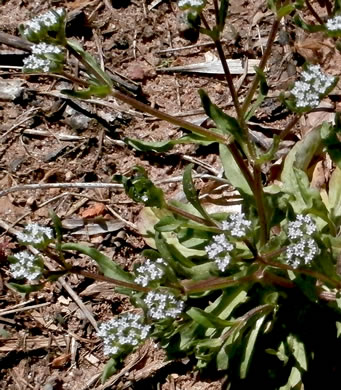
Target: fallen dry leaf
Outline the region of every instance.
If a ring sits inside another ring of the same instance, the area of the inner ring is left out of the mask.
[[[64,354],[52,360],[53,361],[49,364],[54,368],[61,368],[65,366],[69,361],[71,356],[71,354],[67,353],[69,354]]]
[[[105,205],[101,203],[96,203],[91,206],[83,211],[82,210],[81,217],[84,218],[90,218],[98,216],[103,214],[105,210]]]

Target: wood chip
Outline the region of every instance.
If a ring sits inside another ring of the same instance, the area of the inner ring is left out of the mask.
[[[2,352],[7,353],[5,352],[10,352],[14,350],[19,351],[30,351],[43,348],[45,349],[56,346],[61,347],[66,347],[66,341],[64,336],[60,336],[54,337],[51,342],[51,338],[47,337],[40,337],[29,337],[25,338],[25,343],[26,344],[22,345],[18,342],[18,338],[13,338],[0,341],[1,345],[0,346],[0,353]]]
[[[187,65],[170,67],[164,68],[158,68],[157,71],[162,72],[183,72],[190,73],[219,74],[225,74],[221,62],[215,56],[210,53],[207,53],[205,62],[196,63]],[[226,59],[228,64],[229,68],[231,74],[244,74],[244,66],[242,60],[236,59]],[[250,74],[255,74],[254,66],[259,66],[260,61],[253,59],[249,59],[247,73]]]

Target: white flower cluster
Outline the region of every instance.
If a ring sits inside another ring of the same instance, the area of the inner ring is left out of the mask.
[[[335,77],[327,75],[322,73],[320,65],[309,65],[306,70],[301,73],[302,78],[300,81],[296,81],[294,87],[291,91],[296,100],[296,106],[299,108],[313,108],[318,106],[320,102],[320,97],[325,94],[335,81]]]
[[[32,53],[37,55],[54,54],[59,54],[63,53],[63,51],[62,47],[52,44],[47,44],[44,42],[41,43],[32,45]]]
[[[46,73],[51,72],[54,64],[54,62],[50,60],[45,58],[41,58],[35,55],[31,55],[29,56],[23,60],[24,65],[24,69],[30,71],[34,72],[38,72],[40,71],[44,73]]]
[[[53,71],[56,66],[55,61],[51,58],[49,58],[45,55],[54,54],[58,55],[63,53],[62,47],[56,45],[43,43],[39,43],[32,46],[32,54],[23,60],[24,66],[24,70],[29,71],[35,72],[40,71],[46,73]]]
[[[17,261],[14,263],[10,264],[10,272],[14,278],[19,279],[25,278],[30,281],[38,279],[41,276],[42,270],[37,261],[37,257],[27,251],[23,251],[13,255]]]
[[[296,243],[292,244],[287,247],[286,252],[287,260],[289,264],[296,268],[302,264],[307,265],[312,262],[312,261],[319,252],[319,249],[314,239],[310,238],[302,238]]]
[[[205,4],[205,0],[179,0],[178,3],[179,8],[202,8]]]
[[[247,220],[244,213],[234,213],[229,216],[229,217],[227,221],[223,221],[222,224],[222,229],[228,231],[231,236],[240,238],[245,236],[246,234],[247,229],[251,227],[251,221]]]
[[[42,26],[50,28],[55,26],[57,25],[59,21],[59,17],[63,15],[64,11],[62,8],[61,8],[54,11],[50,10],[44,14],[38,16],[33,18],[29,21],[26,23],[24,33],[28,32],[29,29],[33,31],[34,32],[39,33],[42,27]]]
[[[319,252],[319,249],[317,244],[313,238],[309,237],[317,231],[316,226],[314,222],[311,217],[300,214],[296,216],[296,220],[288,224],[288,238],[294,242],[286,248],[286,256],[287,262],[295,268],[301,265],[307,265],[312,262],[312,261]]]
[[[166,265],[165,261],[161,258],[159,258],[154,262],[153,262],[149,259],[146,260],[145,263],[140,266],[136,269],[136,273],[139,275],[135,278],[135,283],[136,283],[145,287],[149,284],[150,281],[160,280],[164,274],[164,270],[161,266],[165,266]]]
[[[300,214],[296,216],[296,220],[288,223],[288,237],[292,240],[298,239],[299,238],[303,238],[304,234],[309,235],[309,236],[316,232],[316,226],[312,218],[307,215],[302,215]]]
[[[234,249],[234,245],[229,242],[224,234],[219,234],[221,235],[216,235],[212,237],[213,241],[210,245],[206,246],[205,249],[207,253],[209,259],[214,261],[218,269],[223,273],[227,267],[230,263],[231,257],[229,253]]]
[[[120,315],[113,319],[101,324],[99,328],[98,336],[103,338],[104,346],[104,355],[116,355],[121,353],[123,349],[130,349],[138,345],[142,341],[147,338],[152,326],[143,324],[143,318],[141,315],[132,313],[126,313]]]
[[[16,235],[18,240],[23,243],[28,244],[36,245],[43,244],[46,239],[53,239],[53,231],[51,228],[40,226],[39,224],[35,223],[29,223],[25,228],[23,232],[20,232]]]
[[[340,31],[341,29],[341,15],[337,15],[327,21],[326,26],[329,31]]]
[[[146,305],[148,309],[148,315],[152,318],[158,320],[169,318],[176,318],[183,310],[184,306],[184,302],[175,298],[174,294],[164,292],[150,291],[147,295],[143,300]]]

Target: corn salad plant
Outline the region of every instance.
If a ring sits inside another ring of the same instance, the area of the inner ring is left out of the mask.
[[[21,34],[33,44],[32,53],[24,62],[25,72],[58,72],[73,81],[77,89],[62,91],[76,98],[103,97],[110,95],[141,110],[186,130],[187,134],[178,139],[159,142],[149,142],[128,138],[124,139],[128,146],[143,151],[165,152],[182,143],[193,143],[205,146],[217,143],[226,181],[239,191],[242,199],[239,213],[209,213],[200,202],[192,176],[193,165],[187,165],[183,177],[183,188],[188,202],[167,201],[161,189],[155,186],[141,167],[135,167],[131,177],[117,175],[113,178],[124,185],[126,193],[135,201],[144,204],[145,226],[151,248],[142,251],[146,261],[130,273],[123,270],[113,261],[95,249],[64,240],[59,219],[52,213],[54,230],[34,224],[28,225],[17,237],[20,244],[35,246],[41,255],[33,255],[26,250],[10,256],[12,277],[29,281],[13,285],[20,291],[29,292],[43,288],[46,282],[71,273],[111,282],[118,291],[129,296],[136,310],[121,314],[99,325],[98,336],[103,339],[104,352],[109,358],[102,377],[104,381],[117,370],[123,359],[147,338],[152,338],[164,348],[171,359],[190,357],[199,370],[209,369],[227,372],[231,389],[251,388],[255,383],[263,389],[311,389],[325,387],[339,376],[339,360],[341,324],[341,281],[339,270],[341,255],[341,120],[337,113],[333,123],[324,122],[295,144],[284,159],[280,180],[276,184],[263,182],[262,168],[276,159],[278,149],[300,118],[318,106],[337,84],[338,78],[325,73],[317,59],[315,64],[305,63],[298,79],[290,89],[282,93],[281,100],[292,112],[292,119],[279,135],[274,135],[271,146],[266,153],[259,151],[249,131],[248,122],[268,93],[265,70],[282,18],[289,18],[298,27],[312,33],[318,31],[333,39],[337,50],[341,45],[341,0],[317,1],[324,11],[324,16],[317,15],[309,1],[269,0],[268,7],[273,13],[273,23],[265,50],[253,80],[243,101],[238,97],[223,51],[221,38],[228,16],[228,0],[213,0],[215,23],[212,27],[205,17],[206,0],[179,0],[178,6],[185,13],[189,26],[212,39],[222,64],[236,115],[230,116],[213,103],[205,91],[199,91],[203,107],[215,125],[209,130],[154,109],[121,90],[77,42],[65,37],[66,10],[56,9],[35,18],[20,27]],[[308,169],[318,157],[325,157],[327,152],[334,163],[328,189],[321,192],[311,187]],[[100,274],[93,274],[73,266],[69,252],[86,254],[97,262]],[[78,79],[67,72],[67,54],[75,56],[85,67],[89,78]],[[58,267],[53,272],[44,269],[43,256],[54,259]],[[315,24],[308,24],[303,17],[310,12],[317,18]]]

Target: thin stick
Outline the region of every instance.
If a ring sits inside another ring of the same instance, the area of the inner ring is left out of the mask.
[[[0,197],[5,196],[11,193],[15,192],[31,190],[42,190],[53,188],[82,188],[89,189],[87,188],[93,189],[97,188],[118,189],[123,189],[123,185],[116,183],[80,183],[76,182],[74,183],[50,183],[32,184],[20,185],[8,188],[0,192]]]
[[[0,311],[0,315],[3,316],[14,313],[25,311],[42,307],[49,305],[51,305],[51,303],[50,302],[47,302],[43,303],[30,306],[22,307],[24,308],[19,308],[8,310],[4,310]]]

